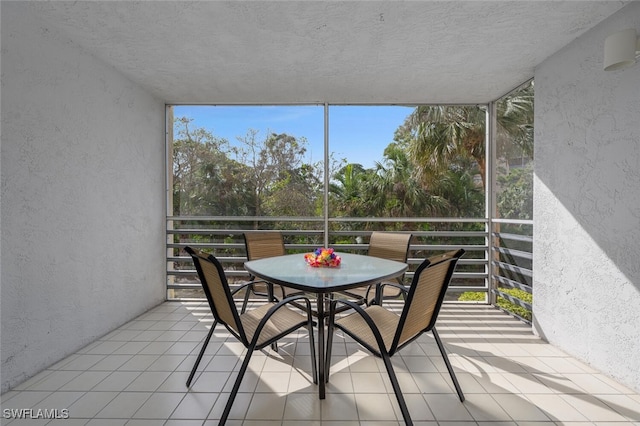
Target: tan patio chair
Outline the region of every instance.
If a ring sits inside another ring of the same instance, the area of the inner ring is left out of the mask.
[[[327,352],[327,360],[330,360],[333,336],[335,328],[342,330],[375,355],[382,358],[388,374],[405,422],[408,426],[413,424],[392,365],[391,357],[425,332],[431,330],[443,358],[461,402],[465,401],[464,396],[435,327],[436,321],[450,281],[459,258],[464,254],[464,250],[460,249],[426,259],[417,269],[410,286],[406,289],[402,287],[403,291],[407,291],[402,312],[398,314],[379,305],[371,305],[364,308],[352,301],[344,300],[332,300],[330,307]],[[354,309],[353,313],[341,318],[336,318],[336,304],[344,304]],[[330,362],[326,362],[326,377],[329,377]]]
[[[412,237],[411,233],[404,233],[375,231],[371,234],[368,251],[367,255],[396,261],[406,263],[410,245],[410,241]],[[397,298],[403,295],[402,291],[396,286],[382,286],[383,290],[382,294],[376,296],[376,285],[369,285],[371,286],[347,290],[343,293],[356,299],[362,304],[371,304],[375,297],[378,297],[377,303],[381,303],[382,299],[390,299]],[[404,275],[397,277],[394,281],[402,285],[404,281]],[[384,281],[379,284],[386,284],[390,281]]]
[[[282,233],[279,231],[251,231],[244,233],[245,246],[248,260],[256,260],[270,257],[286,255]],[[265,282],[256,282],[246,288],[241,312],[245,311],[249,300],[250,294],[267,297],[271,300],[282,300],[287,297],[302,294],[302,292],[291,288],[279,285],[272,285]],[[250,281],[256,278],[250,275]]]
[[[188,388],[216,325],[221,324],[248,349],[220,420],[219,424],[223,425],[227,418],[254,350],[260,350],[289,334],[303,327],[308,329],[311,354],[313,382],[317,384],[317,377],[311,305],[308,299],[302,296],[293,296],[277,303],[269,302],[257,308],[241,314],[237,310],[233,297],[234,293],[252,283],[246,283],[235,290],[231,291],[222,267],[218,260],[212,255],[188,247],[184,248],[192,257],[200,280],[214,318],[214,322],[205,340],[187,383]],[[290,309],[287,305],[294,301],[300,306],[306,306],[306,315],[301,314],[299,310]]]

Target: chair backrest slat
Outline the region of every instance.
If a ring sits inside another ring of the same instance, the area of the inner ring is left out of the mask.
[[[451,251],[442,255],[434,256],[427,259],[417,268],[407,296],[398,327],[390,352],[394,352],[400,347],[411,341],[423,332],[431,330],[434,326],[458,260],[464,253],[463,249]]]
[[[245,244],[248,260],[256,260],[276,256],[285,255],[285,250],[284,243],[281,231],[249,231],[251,232],[244,232]]]
[[[222,267],[218,260],[214,257],[204,252],[187,247],[186,250],[192,257],[212,312],[216,320],[222,324],[226,325],[232,329],[246,341],[242,328],[232,295]]]
[[[412,235],[409,233],[385,232],[372,232],[367,255],[405,263],[407,260],[409,246]]]

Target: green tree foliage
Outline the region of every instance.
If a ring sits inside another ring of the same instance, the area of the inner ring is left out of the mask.
[[[384,157],[382,161],[377,163],[375,177],[372,182],[379,204],[388,217],[411,217],[430,216],[436,214],[446,206],[446,200],[435,194],[426,190],[417,179],[414,164],[410,159],[407,151],[402,144],[393,142],[384,151]]]
[[[533,82],[513,94],[502,99],[499,104],[501,115],[502,131],[497,133],[497,145],[499,161],[502,165],[497,169],[497,215],[503,218],[514,219],[533,219]]]
[[[485,107],[473,106],[418,106],[396,131],[393,139],[385,149],[382,159],[371,168],[332,159],[329,191],[330,215],[336,217],[484,217],[485,155]],[[307,140],[284,133],[261,136],[257,130],[250,129],[233,145],[204,129],[190,129],[191,119],[179,117],[176,121],[174,148],[174,212],[181,215],[270,216],[320,216],[323,208],[323,167],[305,160]],[[523,157],[532,151],[532,85],[498,103],[499,151],[506,160],[519,156]],[[531,191],[530,179],[525,168],[518,172],[514,168],[510,173],[500,177],[503,190],[499,198],[500,207],[511,215],[526,217]]]
[[[498,126],[496,135],[497,143],[498,157],[513,159],[519,157],[533,158],[534,146],[534,83],[532,82],[520,89],[500,99],[497,104],[497,122]]]
[[[319,169],[317,165],[309,164],[304,162],[307,142],[304,138],[297,139],[291,135],[270,133],[265,139],[260,139],[258,130],[249,130],[246,136],[237,139],[241,143],[234,151],[239,162],[248,166],[245,170],[244,179],[249,182],[253,193],[253,199],[251,203],[251,215],[258,216],[265,215],[269,216],[292,215],[306,216],[314,214],[316,205],[315,200],[320,180],[318,175]]]
[[[237,215],[246,214],[246,208],[251,195],[246,181],[241,181],[246,166],[229,158],[229,143],[224,139],[216,138],[208,131],[202,128],[194,129],[190,128],[191,119],[183,117],[175,119],[176,135],[173,144],[173,209],[175,215]]]
[[[428,184],[439,179],[440,175],[461,157],[466,157],[472,160],[481,177],[483,188],[486,182],[485,147],[485,112],[483,108],[478,106],[453,106],[428,105],[417,107],[414,111],[406,120],[404,125],[405,131],[411,136],[409,148],[411,156],[415,161],[423,181]]]
[[[420,174],[425,182],[431,182],[435,179],[439,179],[442,172],[462,157],[466,157],[473,162],[480,176],[482,187],[486,188],[486,168],[485,135],[486,108],[482,106],[466,105],[420,105],[407,118],[400,131],[408,136],[410,157],[415,160]],[[498,155],[509,158],[513,156],[513,150],[517,148],[519,152],[531,157],[533,153],[533,82],[523,88],[499,100],[496,106],[496,114]]]
[[[318,195],[321,190],[321,171],[317,164],[309,164],[304,161],[307,141],[303,138],[298,139],[290,135],[270,133],[262,139],[256,130],[249,130],[245,136],[238,138],[239,145],[233,146],[226,140],[216,137],[206,129],[190,129],[191,119],[183,117],[175,120],[175,136],[173,146],[173,195],[175,215],[226,216],[310,216],[318,213]]]
[[[448,200],[434,191],[430,191],[419,181],[415,172],[415,166],[408,156],[407,150],[401,143],[393,142],[385,149],[382,161],[376,163],[375,168],[365,169],[361,164],[347,164],[333,175],[329,189],[332,209],[331,213],[336,216],[353,217],[387,217],[394,218],[431,216],[441,214],[450,208]],[[404,227],[411,226],[404,223]]]
[[[353,217],[365,217],[369,215],[366,199],[367,197],[367,182],[371,180],[373,175],[373,171],[365,169],[361,164],[350,163],[345,165],[332,176],[332,180],[329,185],[330,202],[331,208],[330,212],[332,216]]]
[[[497,197],[497,206],[500,217],[508,219],[524,219],[528,220],[533,219],[533,163],[530,163],[523,167],[510,169],[509,173],[504,175],[498,176],[497,180],[500,188]]]

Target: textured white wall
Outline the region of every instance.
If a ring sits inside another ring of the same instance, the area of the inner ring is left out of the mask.
[[[24,12],[22,5],[2,2],[2,53],[1,234],[1,300],[2,392],[162,301],[165,297],[164,232],[164,103],[141,90],[128,80]]]
[[[534,231],[534,313],[536,330],[553,344],[635,389],[640,391],[640,63],[623,71],[605,72],[602,65],[604,40],[610,33],[627,28],[636,28],[640,34],[640,3],[635,1],[542,63],[536,70],[535,160]]]

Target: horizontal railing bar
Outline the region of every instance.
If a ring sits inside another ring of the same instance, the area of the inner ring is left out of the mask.
[[[253,230],[229,229],[196,228],[178,228],[176,229],[168,229],[166,234],[185,235],[191,234],[198,235],[236,235],[241,236],[246,232],[250,232]],[[319,230],[279,230],[284,235],[323,235],[325,231]]]
[[[419,218],[413,217],[405,217],[383,218],[376,217],[376,218],[371,217],[361,218],[344,218],[329,218],[329,222],[340,222],[347,223],[351,222],[362,223],[373,222],[377,223],[384,222],[409,223],[488,223],[488,219],[482,218],[429,218],[423,217]]]
[[[516,288],[524,291],[531,294],[532,292],[532,287],[529,285],[512,280],[505,277],[496,275],[492,275],[492,278],[499,282],[512,288]]]
[[[194,284],[188,283],[185,283],[181,284],[168,284],[167,287],[169,289],[202,289],[202,287],[200,283],[192,283]]]
[[[483,231],[449,231],[443,230],[441,231],[411,231],[412,237],[441,237],[445,236],[448,237],[487,237],[489,232]],[[332,231],[328,234],[338,236],[368,236],[374,231]],[[403,233],[402,231],[398,231],[399,233]]]
[[[488,277],[488,274],[484,273],[464,272],[455,272],[452,278],[465,279],[484,279]],[[180,276],[196,276],[197,274],[196,269],[182,269],[178,270],[166,270],[167,275],[179,277]],[[248,277],[249,273],[243,269],[238,270],[225,270],[225,275],[232,277]],[[414,273],[412,272],[406,273],[407,281],[413,277]]]
[[[511,255],[520,258],[529,260],[533,260],[533,254],[530,252],[501,247],[493,247],[494,252],[498,252],[507,255]]]
[[[245,257],[216,257],[223,263],[241,264],[249,260]],[[193,262],[190,258],[182,257],[171,257],[166,259],[168,262],[191,263]],[[463,262],[461,259],[458,263],[458,265],[465,265],[482,266],[487,264],[487,261],[477,262],[472,261],[474,260]],[[419,265],[426,259],[422,258],[412,258],[407,260],[407,265]],[[476,272],[473,274],[481,274],[486,277],[489,274],[485,272]],[[407,274],[412,273],[412,271],[408,271]]]
[[[508,271],[519,273],[523,275],[531,277],[533,276],[533,272],[529,269],[509,264],[502,262],[496,261],[492,261],[492,265],[493,265],[505,270],[510,270]]]
[[[458,265],[466,265],[483,266],[487,266],[489,262],[488,260],[482,259],[461,259],[458,261]],[[420,264],[426,259],[424,258],[409,258],[406,263],[410,264]]]
[[[182,248],[189,246],[200,249],[205,248],[230,249],[245,249],[244,243],[219,243],[211,242],[207,243],[195,242],[184,242],[180,243],[167,243],[166,248]],[[486,251],[489,247],[485,245],[461,245],[411,245],[410,250],[413,251],[419,250],[440,251],[445,251],[454,250],[459,248],[463,248],[467,251]],[[331,246],[337,251],[341,249],[348,250],[364,250],[369,245],[345,244],[336,244]],[[314,249],[318,246],[314,244],[288,244],[284,246],[288,249]]]
[[[292,217],[239,216],[166,216],[166,221],[183,222],[181,221],[218,222],[324,222],[324,218],[320,217]],[[484,218],[427,218],[423,217],[419,218],[411,217],[376,217],[356,218],[330,217],[328,222],[353,223],[383,223],[387,222],[406,223],[488,223],[488,219]]]
[[[167,275],[174,276],[192,276],[197,275],[196,269],[182,269],[180,270],[166,270]],[[248,272],[243,269],[239,270],[225,270],[225,275],[229,277],[233,277],[248,276]]]
[[[455,292],[455,293],[460,292],[481,292],[488,293],[488,289],[487,287],[475,286],[451,286],[451,284],[448,288],[448,291]]]
[[[453,276],[453,278],[488,278],[488,273],[482,272],[455,272]]]
[[[249,259],[245,256],[229,257],[225,257],[215,256],[222,263],[238,263],[245,262]],[[484,259],[460,259],[458,262],[459,265],[488,265],[488,260]],[[192,263],[191,257],[187,256],[171,256],[166,258],[169,263],[170,262]],[[423,262],[426,258],[410,258],[406,260],[408,264],[419,264]]]
[[[488,237],[488,232],[480,231],[423,231],[421,232],[417,231],[412,233],[412,237],[456,237],[467,238],[473,237],[477,238],[482,237]]]
[[[172,284],[168,284],[167,287],[169,289],[202,289],[202,286],[200,282],[194,282],[196,281],[188,283]],[[235,289],[244,283],[245,282],[239,283],[231,283],[230,281],[229,286],[233,291]]]
[[[487,293],[488,291],[487,287],[473,286],[449,286],[447,290],[455,293],[460,292],[482,292]],[[198,289],[202,288],[200,282],[194,282],[190,283],[167,284],[167,289]],[[233,284],[230,285],[233,287]]]
[[[231,256],[233,257],[215,256],[221,263],[242,263],[248,261],[248,257],[244,256]],[[192,258],[188,256],[171,256],[167,258],[167,262],[192,263]]]
[[[251,230],[235,229],[187,228],[178,228],[176,229],[168,229],[165,233],[175,235],[186,235],[190,234],[199,235],[241,235],[246,232],[251,232]],[[487,237],[489,232],[481,231],[411,231],[412,236],[417,237],[459,237],[463,238],[470,237]],[[324,235],[324,230],[279,230],[284,235]],[[373,231],[330,231],[329,236],[369,236]]]
[[[492,233],[493,238],[494,237],[500,238],[502,239],[516,241],[520,241],[532,243],[533,241],[533,237],[531,236],[523,235],[519,234],[503,233],[499,233],[496,232]]]
[[[166,248],[176,248],[181,249],[187,246],[200,249],[224,249],[231,250],[231,249],[244,251],[245,247],[244,243],[212,243],[190,242],[184,242],[180,243],[167,243]],[[317,244],[286,244],[284,249],[293,250],[306,250],[311,251],[315,250],[318,246]]]
[[[487,265],[489,261],[486,259],[467,259],[463,258],[458,261],[458,265]],[[217,259],[221,261],[221,263],[230,262],[244,262],[248,260],[247,256],[242,256],[224,257],[216,256]],[[192,258],[189,256],[171,256],[167,257],[167,261],[172,262],[192,262]],[[421,263],[426,259],[423,257],[419,258],[409,258],[406,263]]]
[[[493,224],[494,223],[506,224],[527,225],[532,225],[533,227],[534,221],[532,220],[509,219],[503,219],[496,218],[492,219]]]
[[[246,256],[244,257],[240,256],[236,257],[227,257],[215,256],[222,263],[238,263],[245,262],[248,260]],[[193,263],[192,258],[187,256],[173,256],[171,257],[167,257],[167,261],[170,262]]]
[[[182,243],[167,243],[166,246],[168,248],[183,248],[189,246],[193,248],[203,249],[204,248],[209,248],[232,249],[245,249],[245,243],[210,243],[188,242],[184,242]]]
[[[245,250],[245,243],[229,243],[219,242],[221,243],[209,242],[205,243],[199,242],[183,242],[181,243],[167,243],[166,246],[168,248],[177,248],[181,249],[187,246],[200,249],[226,249]],[[285,249],[295,250],[299,250],[304,249],[311,251],[315,250],[317,248],[317,244],[286,244]]]
[[[285,244],[285,250],[301,250],[314,251],[317,247],[318,249],[318,244]]]
[[[467,259],[465,258],[461,258],[458,262],[458,264],[463,265],[488,265],[489,261],[488,259],[479,259],[471,258]]]
[[[461,248],[472,250],[487,250],[489,245],[483,244],[435,244],[413,244],[410,246],[412,250],[455,250]]]
[[[484,251],[488,249],[488,245],[477,245],[455,244],[440,245],[432,244],[411,244],[409,250],[410,251],[424,250],[437,251],[445,251],[456,250],[463,247],[466,250],[480,250]],[[368,250],[368,244],[332,244],[331,247],[338,251],[341,249],[348,250],[357,250],[364,251]],[[293,247],[293,245],[284,245],[287,247]]]
[[[321,217],[295,217],[257,216],[167,216],[166,221],[176,221],[180,222],[187,221],[210,222],[319,222],[321,223],[325,220]]]

